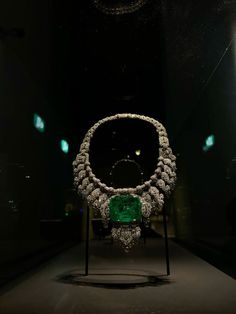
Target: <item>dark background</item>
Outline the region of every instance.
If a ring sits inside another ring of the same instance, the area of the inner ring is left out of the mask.
[[[236,181],[235,106],[235,77],[236,47],[235,40],[236,28],[235,19],[236,1],[184,1],[178,0],[164,1],[150,0],[139,10],[130,14],[118,16],[106,15],[95,8],[92,1],[44,1],[10,0],[0,2],[0,239],[2,262],[13,261],[28,254],[62,242],[66,239],[76,241],[81,238],[81,203],[76,198],[73,191],[72,164],[87,129],[100,119],[108,115],[121,112],[130,112],[148,115],[160,121],[167,129],[173,151],[177,155],[178,181],[171,202],[174,215],[175,238],[207,258],[216,249],[221,264],[231,267],[228,262],[235,255],[235,185]],[[93,144],[93,165],[96,173],[108,181],[110,168],[118,159],[128,157],[134,159],[141,165],[146,180],[154,169],[158,152],[157,141],[151,127],[137,123],[129,124],[121,122],[104,128],[98,132]],[[38,113],[45,121],[45,133],[39,133],[33,126],[33,113]],[[68,222],[65,216],[65,205],[72,202],[75,207],[75,217]],[[215,134],[215,144],[207,153],[202,150],[206,137]],[[62,153],[59,143],[62,138],[69,142],[69,154]],[[141,156],[134,155],[135,149],[141,149]]]

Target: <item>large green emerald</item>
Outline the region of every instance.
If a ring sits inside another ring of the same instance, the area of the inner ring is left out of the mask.
[[[117,222],[129,223],[135,221],[141,221],[142,216],[141,207],[142,206],[141,202],[139,198],[128,194],[129,195],[117,195],[111,198],[109,203],[110,217],[112,221]]]

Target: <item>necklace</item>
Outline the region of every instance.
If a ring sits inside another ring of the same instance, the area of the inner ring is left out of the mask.
[[[80,147],[80,152],[73,161],[74,179],[74,183],[79,193],[82,193],[86,198],[89,206],[95,209],[99,210],[105,226],[108,226],[109,220],[112,224],[112,237],[120,242],[126,251],[129,251],[141,235],[141,230],[140,226],[141,222],[148,223],[149,219],[152,214],[157,215],[161,213],[164,203],[164,198],[169,196],[175,184],[176,178],[176,159],[169,145],[167,133],[163,125],[155,119],[141,115],[128,113],[124,113],[107,117],[99,121],[90,128],[86,134]],[[143,120],[152,124],[155,128],[159,138],[159,156],[157,159],[157,167],[151,177],[142,184],[132,188],[114,188],[103,183],[96,177],[92,170],[89,158],[90,144],[92,138],[97,128],[103,124],[118,119],[136,119]]]

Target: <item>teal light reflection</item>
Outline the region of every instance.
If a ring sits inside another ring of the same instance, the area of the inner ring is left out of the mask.
[[[206,138],[205,143],[205,144],[202,149],[203,149],[204,152],[207,152],[210,148],[214,146],[215,142],[215,137],[214,135],[210,135]]]
[[[36,129],[41,133],[43,133],[45,130],[45,123],[43,119],[37,114],[35,113],[33,116],[33,124]]]
[[[60,143],[61,149],[64,153],[68,153],[69,151],[69,145],[67,141],[63,139],[62,139]]]

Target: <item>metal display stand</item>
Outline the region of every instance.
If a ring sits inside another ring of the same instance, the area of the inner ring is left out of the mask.
[[[89,268],[89,241],[90,221],[90,209],[88,205],[86,207],[86,234],[85,253],[85,276],[88,276]],[[163,209],[163,222],[164,234],[165,248],[166,268],[166,273],[168,277],[170,275],[170,271],[169,252],[169,248],[168,239],[167,226],[166,207],[164,204]]]
[[[166,206],[164,203],[163,210],[163,222],[164,234],[165,248],[166,264],[166,268],[167,276],[171,275],[170,274],[170,270],[169,253],[169,247],[168,238],[167,221],[166,210]]]
[[[86,235],[85,252],[85,276],[88,276],[88,272],[89,258],[89,240],[90,224],[90,209],[88,205],[86,207]]]

